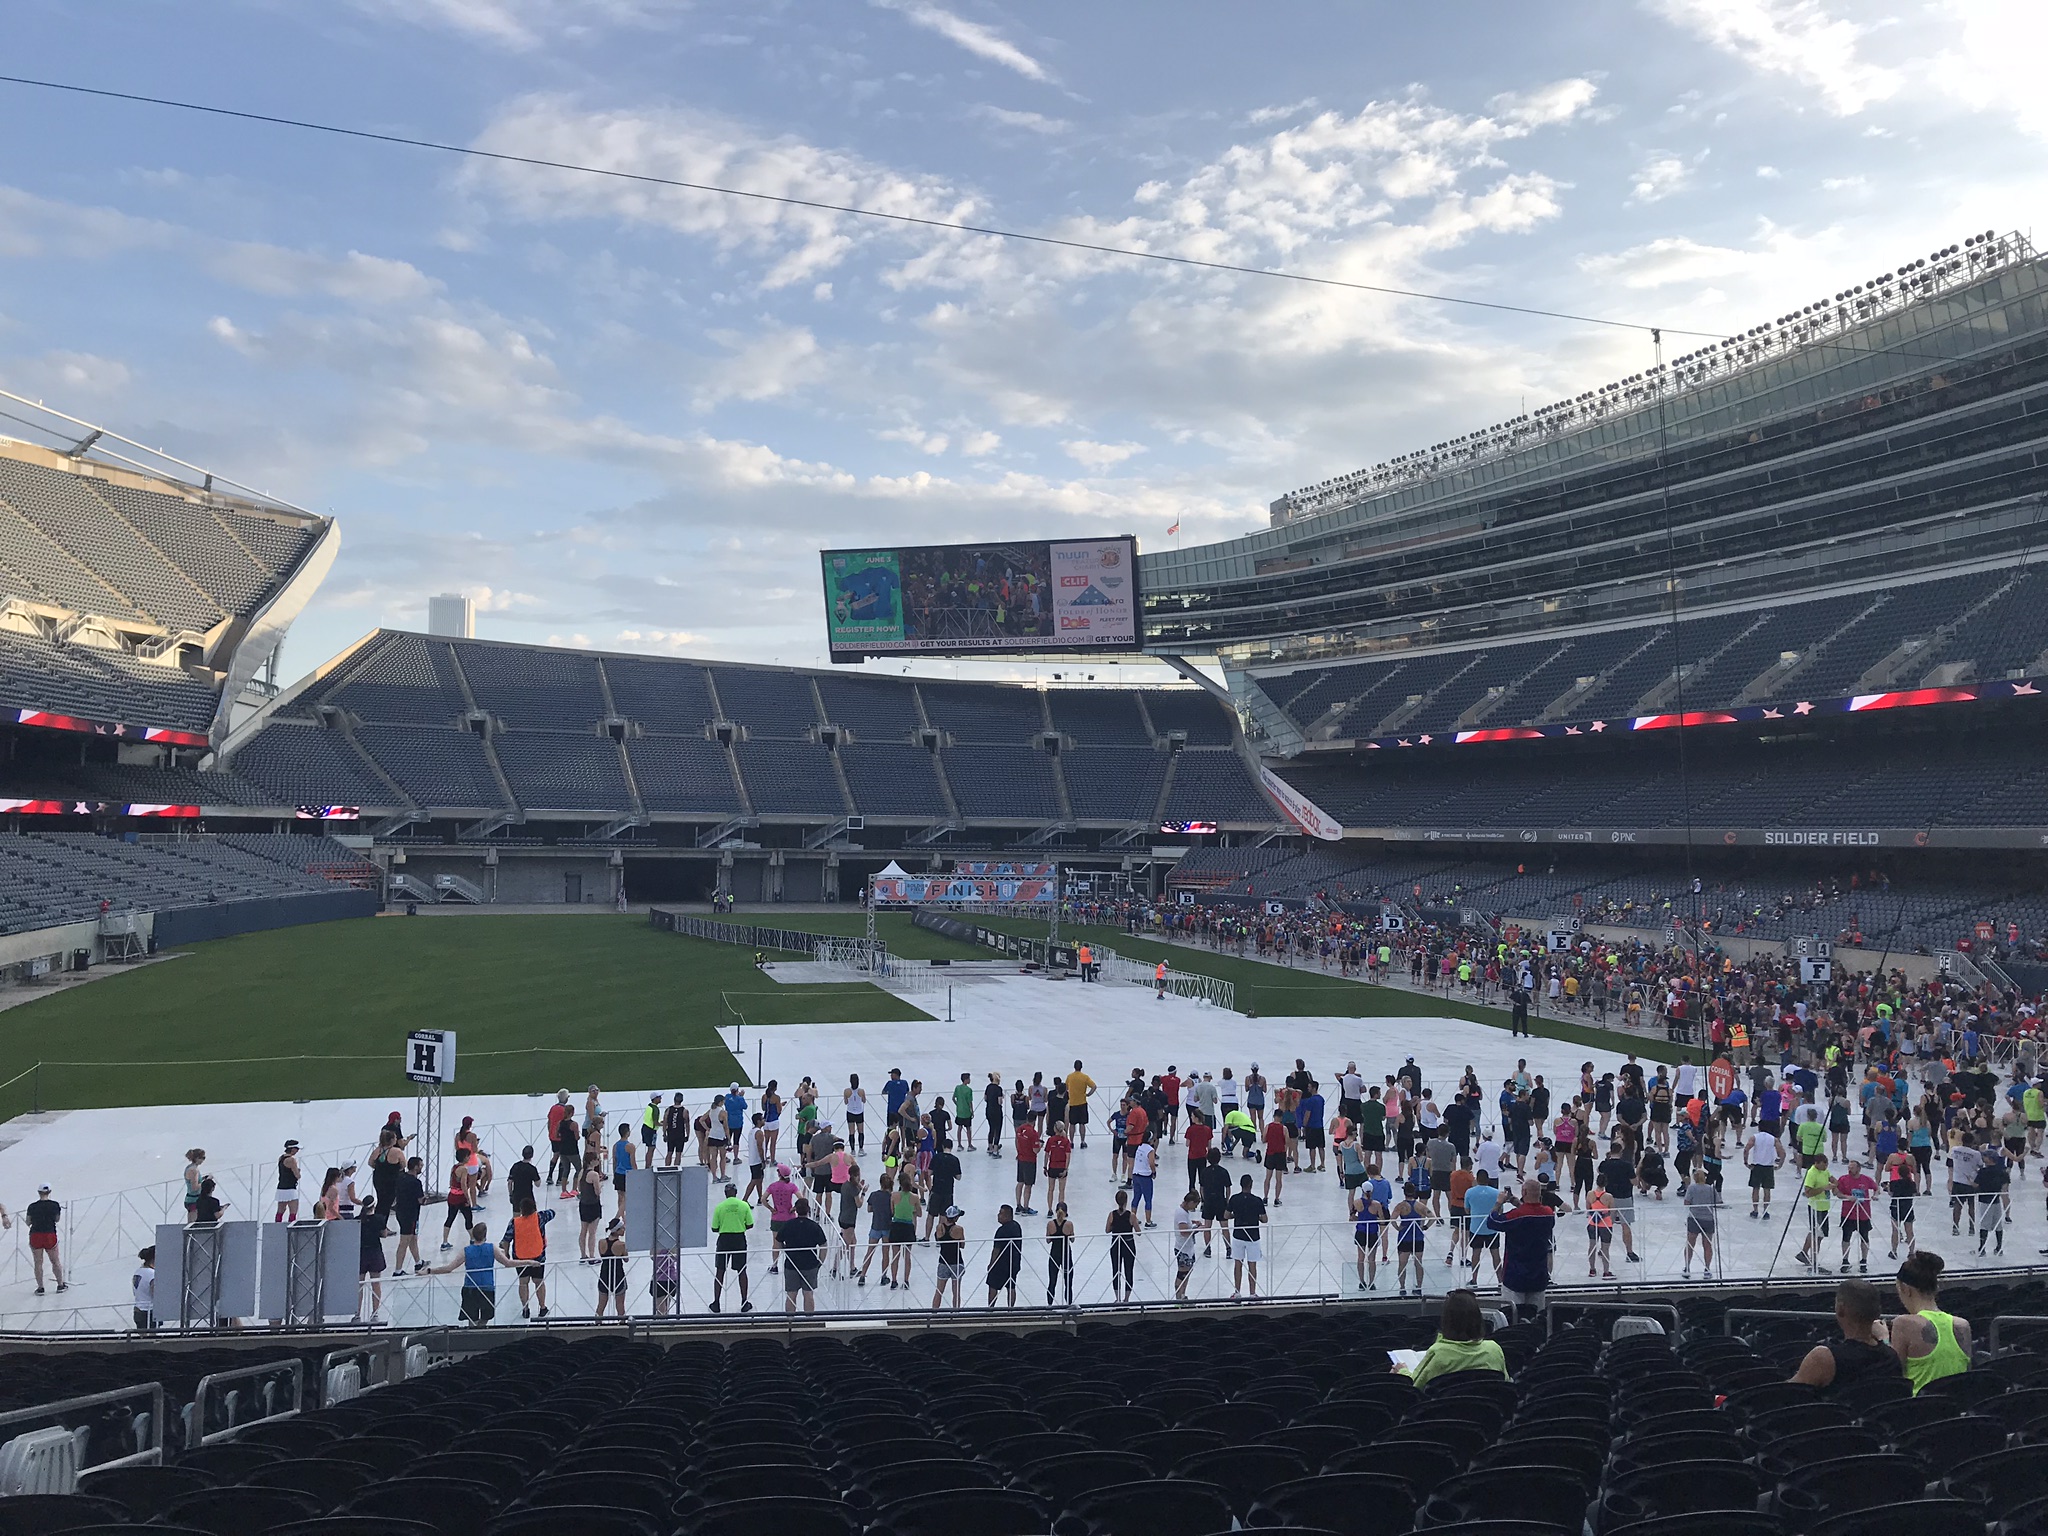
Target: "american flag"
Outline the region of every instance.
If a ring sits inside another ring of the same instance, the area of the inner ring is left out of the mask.
[[[1180,522],[1177,520],[1170,525],[1166,531],[1168,536],[1172,536],[1177,535],[1180,530]]]

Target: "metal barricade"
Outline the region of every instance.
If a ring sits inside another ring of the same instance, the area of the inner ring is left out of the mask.
[[[1731,1308],[1723,1316],[1723,1336],[1733,1336],[1736,1331],[1736,1319],[1782,1320],[1825,1323],[1832,1320],[1833,1311],[1819,1308],[1807,1310],[1793,1309]]]
[[[192,1405],[193,1425],[199,1432],[195,1440],[188,1436],[187,1444],[205,1445],[229,1439],[255,1424],[295,1416],[304,1408],[304,1363],[297,1359],[287,1359],[213,1374],[201,1379],[196,1387]],[[228,1422],[223,1428],[206,1431],[209,1394],[241,1381],[255,1381],[281,1374],[288,1375],[291,1386],[289,1407],[236,1422],[232,1410],[225,1405]]]
[[[1681,1325],[1677,1306],[1668,1303],[1583,1301],[1564,1296],[1548,1297],[1544,1309],[1546,1338],[1555,1333],[1557,1313],[1561,1310],[1575,1310],[1581,1312],[1615,1313],[1619,1316],[1651,1316],[1670,1321],[1666,1332],[1675,1338]]]
[[[122,1466],[162,1464],[165,1440],[164,1427],[165,1398],[161,1382],[150,1383],[67,1399],[48,1404],[0,1413],[0,1442],[14,1437],[7,1432],[14,1426],[32,1424],[42,1420],[61,1420],[68,1414],[112,1404],[125,1403],[140,1397],[149,1402],[145,1412],[151,1444],[120,1457],[98,1462],[80,1469],[81,1478],[98,1471]]]
[[[2003,1326],[2009,1324],[2048,1327],[2048,1316],[2024,1314],[1995,1315],[1991,1320],[1986,1341],[1990,1354],[1993,1358],[1998,1357]]]
[[[322,1406],[328,1406],[328,1385],[335,1368],[351,1361],[362,1361],[361,1382],[362,1390],[367,1391],[404,1379],[404,1347],[399,1340],[386,1338],[330,1351],[323,1357],[319,1371],[318,1394]]]

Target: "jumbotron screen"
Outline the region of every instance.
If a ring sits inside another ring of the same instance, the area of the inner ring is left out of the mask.
[[[1130,536],[821,552],[830,657],[834,663],[856,662],[870,655],[1139,650],[1136,540]]]

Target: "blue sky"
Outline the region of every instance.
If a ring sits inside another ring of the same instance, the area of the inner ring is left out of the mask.
[[[819,546],[1133,531],[1151,548],[1255,528],[1275,495],[1637,371],[1651,360],[1641,335],[1042,249],[0,86],[0,384],[340,518],[344,553],[288,645],[294,676],[378,623],[422,627],[429,593],[471,591],[485,636],[789,663],[822,661]],[[985,0],[328,0],[12,0],[1,70],[831,201],[1706,331],[1736,331],[1984,228],[2029,228],[2044,189],[2048,110],[2026,73],[2048,48],[2048,7],[2009,0],[1587,0],[1587,4],[998,4]]]

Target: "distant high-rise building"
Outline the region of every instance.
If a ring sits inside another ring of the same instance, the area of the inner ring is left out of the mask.
[[[430,597],[428,631],[431,635],[458,638],[473,638],[475,634],[475,613],[473,599],[457,594],[442,594]]]

